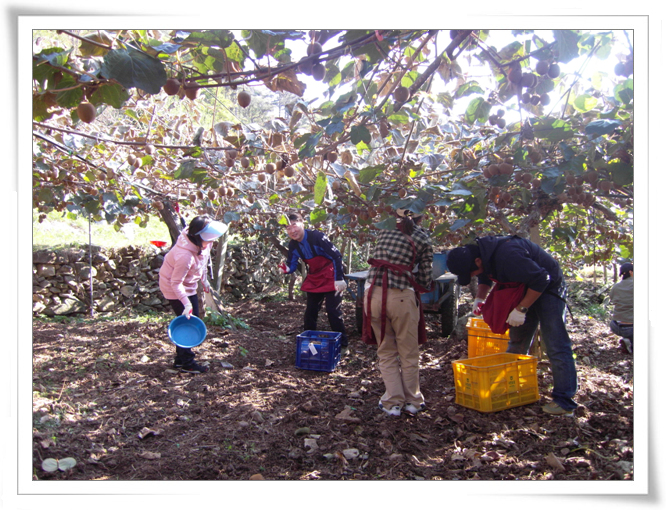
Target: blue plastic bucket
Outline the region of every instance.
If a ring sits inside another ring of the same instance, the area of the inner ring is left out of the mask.
[[[170,323],[168,329],[168,335],[171,341],[176,345],[183,348],[190,348],[200,345],[204,340],[207,333],[207,329],[203,321],[197,317],[192,315],[189,320],[186,316],[182,315],[173,319]]]

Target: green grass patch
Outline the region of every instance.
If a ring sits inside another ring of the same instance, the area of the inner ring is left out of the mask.
[[[113,225],[109,224],[105,221],[89,223],[87,218],[69,213],[50,212],[41,224],[38,220],[39,213],[33,209],[33,249],[54,249],[85,245],[92,241],[93,245],[105,248],[118,248],[131,245],[136,246],[149,246],[150,240],[160,240],[170,242],[170,236],[166,224],[157,216],[150,217],[147,226],[143,228],[134,223],[125,224],[120,231],[116,231]]]

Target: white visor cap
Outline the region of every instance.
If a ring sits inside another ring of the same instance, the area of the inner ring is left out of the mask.
[[[221,222],[215,221],[211,221],[199,234],[202,240],[207,241],[212,241],[217,239],[226,233],[228,229],[228,225]]]

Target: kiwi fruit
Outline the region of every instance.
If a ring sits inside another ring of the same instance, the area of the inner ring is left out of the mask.
[[[385,117],[380,122],[379,130],[381,135],[383,139],[384,138],[390,133],[390,127],[388,122]]]
[[[509,163],[504,162],[498,165],[499,173],[503,175],[511,175],[513,171],[513,167],[514,166]]]
[[[512,69],[509,73],[508,78],[511,83],[517,84],[521,83],[522,78],[523,74],[522,75],[522,71],[519,67]]]
[[[326,70],[324,65],[320,63],[318,63],[312,66],[312,77],[317,81],[322,81],[325,75]]]
[[[231,149],[227,151],[227,155],[229,159],[235,160],[238,155],[238,151],[235,149]]]
[[[230,158],[226,158],[225,161],[225,165],[228,167],[232,167],[234,164],[234,160]]]
[[[179,80],[174,78],[168,79],[163,87],[164,92],[168,95],[172,96],[177,94],[180,88],[181,84]]]
[[[198,94],[198,87],[189,87],[184,89],[185,91],[185,95],[188,99],[192,100],[196,99],[196,98]]]
[[[540,95],[540,103],[545,106],[549,104],[550,104],[551,101],[549,96],[547,95],[549,94],[544,94]]]
[[[560,74],[560,66],[556,63],[554,63],[550,65],[548,72],[548,76],[553,79],[557,78]]]
[[[535,94],[530,98],[530,103],[535,106],[539,104],[540,102],[540,96]]]
[[[537,79],[536,75],[529,73],[522,75],[520,82],[521,87],[526,88],[531,88],[535,86],[537,81]]]
[[[243,108],[245,108],[250,105],[251,99],[251,97],[249,93],[245,91],[240,91],[237,97],[238,104]]]
[[[275,164],[271,163],[268,163],[266,166],[265,171],[270,174],[272,174],[275,172],[276,168],[275,169]]]
[[[78,116],[81,121],[86,123],[90,123],[94,121],[96,117],[96,111],[95,107],[90,102],[84,101],[79,104],[77,108],[77,112]]]
[[[312,72],[314,63],[309,59],[305,60],[302,60],[304,61],[299,64],[298,68],[300,72],[310,76],[312,75]]]
[[[524,173],[522,177],[522,182],[526,184],[531,182],[532,180],[532,175],[528,173]]]
[[[506,126],[506,119],[502,118],[498,118],[496,126],[503,130]]]
[[[398,102],[404,103],[404,102],[408,101],[409,97],[409,89],[403,86],[400,86],[395,89],[394,94],[394,99]]]
[[[407,191],[403,188],[400,188],[398,192],[398,196],[401,198],[403,198],[407,195]]]
[[[496,164],[490,164],[488,168],[488,173],[492,176],[498,175],[500,172],[499,166]]]
[[[336,162],[338,157],[337,153],[334,152],[324,153],[324,159],[330,162],[330,163],[334,163]]]
[[[240,161],[241,165],[243,168],[247,168],[250,166],[250,162],[249,158],[245,157],[242,157]]]
[[[496,125],[499,118],[498,116],[493,114],[489,116],[488,121],[491,125]]]
[[[156,149],[154,145],[150,144],[145,147],[146,153],[152,155],[155,153]]]
[[[318,42],[312,42],[307,48],[307,54],[308,56],[317,54],[322,52],[323,49],[321,44]]]
[[[539,61],[537,64],[535,69],[538,74],[543,76],[543,75],[547,74],[550,66],[548,62],[546,61]]]
[[[341,184],[340,181],[336,180],[334,181],[333,181],[331,185],[332,189],[336,191],[340,189],[341,188]]]
[[[265,182],[266,178],[266,175],[263,173],[261,173],[257,175],[258,180],[261,182]]]
[[[289,166],[284,169],[284,175],[287,177],[291,177],[293,176],[295,172],[293,168],[294,167]]]
[[[531,102],[531,97],[533,96],[527,92],[526,92],[522,94],[521,98],[523,103],[528,104],[532,103]]]

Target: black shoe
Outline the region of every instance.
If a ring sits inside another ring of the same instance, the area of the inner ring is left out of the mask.
[[[201,365],[193,361],[191,364],[178,366],[177,367],[180,371],[193,374],[198,374],[205,373],[209,371],[209,367],[205,366],[206,365]]]

